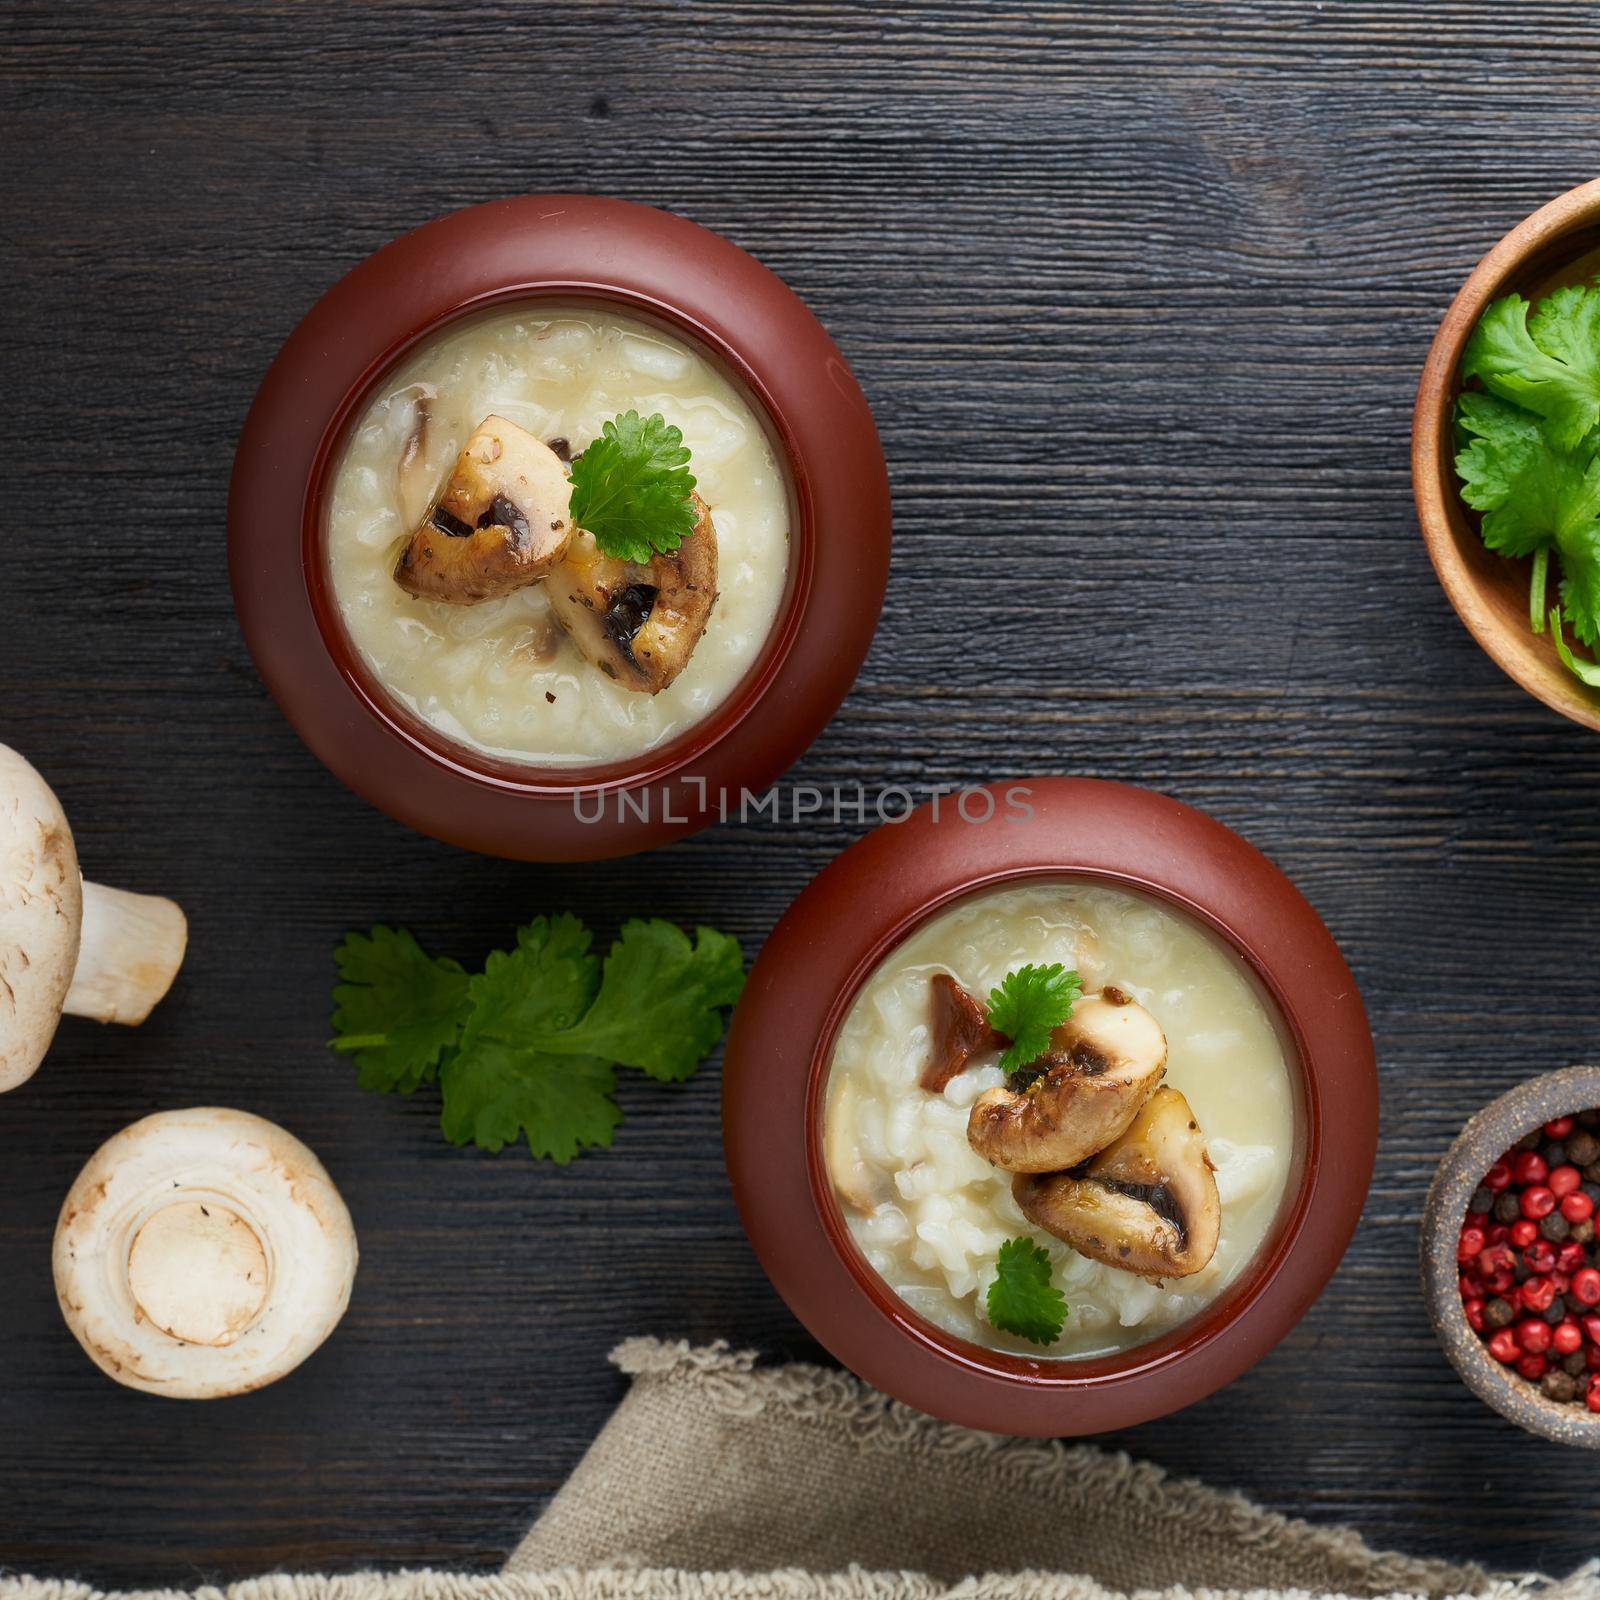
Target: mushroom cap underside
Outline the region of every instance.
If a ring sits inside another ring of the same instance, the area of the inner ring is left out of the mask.
[[[570,512],[571,487],[565,464],[547,444],[504,417],[492,414],[484,418],[462,448],[442,490],[402,549],[393,573],[396,583],[419,598],[469,606],[504,596],[545,577],[563,556],[575,531]]]
[[[35,1072],[53,1037],[77,963],[82,919],[82,882],[71,832],[58,798],[37,771],[15,750],[0,744],[0,1093],[18,1086]]]
[[[1013,1197],[1028,1219],[1094,1260],[1154,1279],[1192,1275],[1210,1263],[1220,1238],[1220,1198],[1202,1134],[1185,1097],[1173,1087],[1158,1088],[1123,1135],[1078,1173],[1018,1174],[1013,1180]]]
[[[359,1255],[350,1215],[325,1169],[310,1150],[281,1127],[250,1114],[219,1107],[157,1113],[117,1133],[90,1158],[65,1200],[55,1234],[54,1269],[58,1299],[69,1327],[98,1367],[123,1385],[176,1398],[213,1398],[258,1388],[288,1373],[315,1350],[339,1322],[347,1305]]]

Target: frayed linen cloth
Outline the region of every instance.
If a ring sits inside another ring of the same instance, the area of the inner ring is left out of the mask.
[[[1491,1576],[1480,1569],[1372,1550],[1353,1530],[1312,1526],[1096,1447],[994,1437],[942,1424],[868,1389],[845,1373],[804,1365],[761,1368],[752,1353],[635,1338],[618,1347],[611,1360],[633,1380],[630,1393],[499,1575],[416,1571],[330,1575],[273,1575],[190,1592],[152,1591],[125,1600],[731,1600],[1123,1600],[1368,1600],[1403,1596],[1429,1600],[1600,1600],[1600,1563],[1563,1579]],[[0,1600],[108,1600],[101,1592],[74,1581],[0,1577]]]

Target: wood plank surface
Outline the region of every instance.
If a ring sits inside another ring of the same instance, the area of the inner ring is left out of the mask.
[[[724,232],[786,277],[834,333],[876,407],[894,482],[897,546],[884,622],[854,693],[792,782],[932,783],[1065,771],[1145,783],[1203,807],[1265,848],[1300,884],[1344,945],[1371,1009],[1385,1084],[1382,1152],[1367,1214],[1343,1271],[1294,1336],[1225,1393],[1112,1441],[1175,1469],[1414,1551],[1563,1570],[1594,1551],[1600,1484],[1585,1458],[1524,1436],[1470,1399],[1433,1345],[1418,1289],[1415,1224],[1433,1164],[1471,1109],[1528,1074],[1600,1054],[1593,929],[1600,856],[1595,738],[1533,703],[1478,652],[1433,580],[1409,503],[1408,420],[1415,378],[1438,317],[1473,262],[1512,222],[1598,168],[1597,15],[1589,3],[1062,3],[360,4],[14,0],[0,19],[0,246],[6,310],[0,349],[0,730],[57,784],[91,876],[178,897],[192,917],[191,957],[169,1002],[135,1035],[68,1023],[38,1079],[0,1105],[0,1565],[125,1584],[321,1565],[494,1565],[577,1460],[621,1393],[605,1351],[639,1331],[820,1356],[768,1286],[741,1233],[721,1167],[715,1066],[681,1090],[629,1085],[617,1149],[565,1169],[447,1149],[428,1101],[377,1102],[325,1048],[331,949],[346,929],[385,918],[472,960],[535,911],[574,908],[606,936],[630,913],[705,920],[736,932],[751,955],[792,896],[857,830],[754,822],[608,867],[506,866],[415,837],[348,794],[305,752],[258,682],[231,614],[223,547],[226,482],[237,428],[272,353],[320,291],[380,242],[451,207],[532,189],[594,190],[657,203]],[[291,1380],[233,1403],[184,1407],[119,1390],[91,1367],[64,1331],[50,1288],[49,1239],[62,1194],[98,1142],[145,1111],[208,1101],[251,1107],[308,1139],[336,1174],[361,1230],[363,1273],[342,1332]]]

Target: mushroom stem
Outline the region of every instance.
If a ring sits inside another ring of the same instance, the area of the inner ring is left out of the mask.
[[[127,1025],[140,1025],[169,989],[186,952],[187,921],[180,907],[165,898],[128,892],[85,881],[82,885],[82,922],[79,955],[63,1005],[67,1014]]]

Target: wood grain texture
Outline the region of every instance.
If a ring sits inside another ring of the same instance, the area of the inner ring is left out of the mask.
[[[593,869],[502,865],[413,837],[342,790],[301,748],[256,679],[229,610],[222,530],[231,447],[256,382],[282,339],[322,288],[385,239],[450,207],[529,189],[590,189],[663,204],[727,233],[787,278],[835,333],[878,411],[895,489],[897,552],[884,623],[855,693],[791,780],[942,783],[1056,771],[1137,780],[1201,806],[1263,846],[1303,887],[1347,950],[1372,1011],[1386,1091],[1383,1149],[1368,1211],[1344,1270],[1296,1334],[1245,1378],[1207,1403],[1114,1441],[1175,1469],[1415,1551],[1561,1569],[1592,1553],[1600,1488],[1586,1461],[1516,1432],[1465,1394],[1431,1341],[1416,1274],[1416,1225],[1431,1166],[1472,1108],[1530,1072],[1600,1055],[1591,929],[1600,862],[1595,738],[1527,699],[1477,651],[1433,581],[1408,500],[1407,430],[1414,380],[1438,317],[1471,264],[1509,224],[1598,167],[1592,6],[1353,3],[754,4],[326,4],[15,0],[0,19],[0,250],[7,296],[0,388],[0,737],[33,757],[63,794],[90,874],[180,898],[193,919],[192,955],[172,997],[137,1035],[68,1023],[39,1078],[0,1104],[0,1564],[130,1584],[312,1565],[494,1565],[578,1458],[621,1392],[604,1351],[636,1331],[754,1343],[774,1355],[818,1355],[766,1284],[741,1234],[721,1171],[715,1069],[680,1090],[630,1085],[617,1150],[563,1169],[447,1149],[428,1101],[375,1102],[325,1049],[331,947],[348,928],[387,918],[470,960],[536,909],[576,908],[604,935],[639,911],[718,923],[754,949],[795,892],[857,830],[847,825],[726,827],[645,859]],[[61,1195],[96,1144],[140,1113],[215,1100],[281,1120],[325,1158],[355,1213],[364,1263],[348,1322],[312,1363],[272,1390],[214,1406],[170,1405],[108,1384],[65,1335],[50,1288],[48,1242]]]

